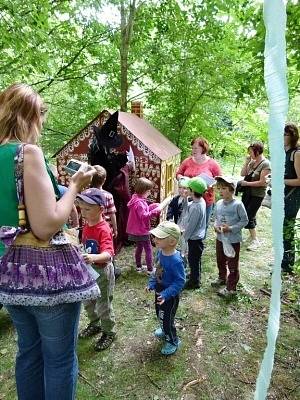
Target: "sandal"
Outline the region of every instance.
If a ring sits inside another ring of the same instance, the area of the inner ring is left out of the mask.
[[[79,338],[86,338],[91,337],[95,335],[100,333],[102,330],[100,326],[95,324],[96,323],[91,323],[79,333]]]
[[[116,334],[114,333],[109,334],[103,333],[99,340],[97,340],[94,347],[96,351],[101,351],[106,349],[109,348],[115,339],[116,338]]]

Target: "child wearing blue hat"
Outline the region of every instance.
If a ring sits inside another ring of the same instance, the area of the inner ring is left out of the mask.
[[[114,285],[115,285],[114,268],[112,263],[112,259],[114,255],[112,232],[108,223],[104,220],[103,216],[105,201],[101,190],[94,188],[90,188],[77,195],[77,198],[85,224],[83,228],[82,239],[86,252],[83,256],[86,262],[92,265],[99,275],[97,282],[101,292],[101,296],[94,300],[84,302],[84,306],[90,321],[86,328],[81,331],[79,335],[80,338],[87,338],[102,332],[102,334],[96,342],[94,347],[96,351],[104,350],[110,346],[114,340],[116,335],[115,328],[115,318],[112,305]]]

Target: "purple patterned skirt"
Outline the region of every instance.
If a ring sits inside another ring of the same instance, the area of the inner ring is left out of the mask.
[[[30,246],[23,246],[11,245],[0,260],[0,303],[12,305],[21,305],[50,306],[65,303],[75,302],[92,299],[99,297],[100,293],[99,289],[95,281],[92,277],[80,253],[76,247],[70,244],[56,246],[51,246],[43,249]]]

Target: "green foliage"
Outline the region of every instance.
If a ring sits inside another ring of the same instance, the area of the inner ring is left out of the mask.
[[[1,89],[15,81],[24,81],[34,86],[42,95],[49,105],[49,117],[45,125],[42,144],[47,153],[53,153],[100,112],[104,108],[115,109],[120,107],[121,91],[121,62],[122,46],[120,22],[114,16],[119,16],[122,3],[127,19],[131,8],[135,5],[132,36],[129,45],[126,72],[128,96],[127,100],[140,99],[144,102],[146,118],[183,150],[183,156],[189,155],[191,138],[200,135],[206,136],[211,143],[213,156],[232,158],[243,150],[246,143],[254,138],[266,139],[266,123],[257,110],[267,109],[263,84],[263,62],[264,30],[261,6],[254,0],[246,2],[241,0],[197,2],[193,0],[135,1],[124,0],[98,1],[89,0],[59,1],[46,0],[26,2],[2,0],[0,4],[0,40],[1,58],[0,63]],[[295,2],[289,2],[287,7],[288,15],[287,49],[290,72],[289,81],[292,97],[299,91],[299,8]],[[295,119],[293,112],[290,118]]]

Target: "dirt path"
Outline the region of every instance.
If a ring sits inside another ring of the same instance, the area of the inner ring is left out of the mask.
[[[153,297],[143,291],[147,281],[146,275],[136,273],[133,269],[132,248],[124,248],[117,260],[123,272],[116,286],[114,304],[117,320],[118,336],[111,349],[101,353],[94,353],[91,340],[80,341],[78,351],[80,370],[77,400],[105,399],[110,400],[246,400],[253,399],[257,374],[265,346],[266,338],[265,334],[268,315],[270,275],[272,254],[269,220],[269,210],[262,209],[259,216],[259,235],[263,240],[263,245],[257,253],[247,252],[244,245],[241,251],[241,278],[237,298],[233,301],[225,301],[217,296],[210,286],[210,282],[216,277],[213,234],[208,238],[203,260],[203,284],[200,290],[183,292],[177,316],[176,322],[182,346],[173,357],[165,357],[160,354],[161,343],[152,336],[157,323],[154,314]],[[294,297],[300,285],[299,277],[283,283],[284,301],[282,312],[280,335],[278,341],[272,382],[268,398],[273,400],[298,400],[300,396],[300,363],[299,304]],[[16,348],[15,335],[7,314],[0,310],[0,338],[1,342],[0,355],[0,400],[15,400],[14,369],[14,356]],[[82,312],[81,323],[82,327],[88,320]]]

